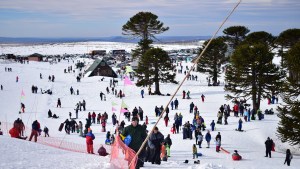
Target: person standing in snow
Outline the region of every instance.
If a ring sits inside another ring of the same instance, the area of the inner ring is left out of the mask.
[[[141,93],[142,98],[144,98],[144,88],[143,90],[142,88]]]
[[[179,103],[177,99],[177,97],[174,102],[175,109],[177,110],[178,108]]]
[[[144,140],[147,136],[146,129],[139,124],[138,125],[139,119],[136,117],[132,117],[131,125],[128,126],[123,129],[122,134],[125,137],[127,137],[129,134],[132,139],[128,146],[136,152],[139,150]],[[143,152],[141,152],[138,157],[137,164],[136,163],[136,168],[142,167],[144,163],[143,158],[144,160]],[[146,117],[147,119],[147,116]]]
[[[269,136],[265,142],[266,152],[266,156],[264,157],[268,157],[268,155],[270,159],[271,157],[271,153],[273,142],[274,141],[270,140]]]
[[[209,130],[208,130],[205,136],[205,140],[207,141],[207,146],[208,144],[207,148],[209,148],[210,147],[211,135]]]
[[[40,125],[38,121],[36,119],[32,124],[32,130],[29,140],[30,142],[33,137],[34,137],[34,141],[37,142],[38,131],[40,130]]]
[[[204,102],[205,95],[204,97],[203,93],[201,96],[202,102]]]
[[[46,138],[46,136],[50,137],[49,134],[49,129],[45,126],[43,130]]]
[[[164,141],[166,146],[167,154],[168,157],[170,157],[170,148],[172,144],[172,141],[170,137],[170,134],[168,134]]]
[[[238,122],[238,131],[242,131],[242,122],[243,124],[241,117]]]
[[[170,104],[171,104],[171,108],[173,111],[174,104],[173,99]]]
[[[60,98],[58,98],[57,103],[57,107],[60,107],[61,109],[61,102]]]
[[[200,131],[197,137],[198,139],[197,138],[198,142],[199,148],[202,148],[202,145],[201,147],[203,139],[203,135],[202,135],[201,131]]]
[[[148,144],[150,148],[150,162],[152,162],[152,164],[160,164],[161,162],[160,155],[161,145],[162,141],[163,143],[164,137],[161,132],[160,133],[157,127],[155,127],[152,134],[150,136],[148,142]]]
[[[24,103],[21,103],[21,112],[24,113],[25,113],[25,107]]]
[[[211,126],[211,130],[214,131],[215,127],[215,123],[213,119],[210,125]]]
[[[286,152],[286,156],[284,164],[287,163],[288,166],[290,166],[290,163],[293,157],[290,151],[290,149],[287,149]]]
[[[95,138],[94,133],[93,135],[91,128],[90,130],[86,135],[86,139],[87,151],[90,155],[90,153],[93,154],[94,154],[93,147],[93,141]]]

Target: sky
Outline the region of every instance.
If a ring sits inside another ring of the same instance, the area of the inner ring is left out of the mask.
[[[209,36],[213,34],[238,1],[238,0],[158,0],[73,0],[53,0],[49,1],[43,0],[0,0],[0,37],[97,37],[118,36],[122,35],[122,26],[133,16],[139,12],[144,11],[151,12],[157,15],[159,20],[171,29],[160,35],[165,36]],[[242,0],[242,2],[235,12],[221,30],[227,27],[237,25],[242,25],[248,27],[251,32],[258,31],[265,31],[275,35],[287,29],[294,28],[300,28],[300,24],[299,20],[300,14],[300,0]]]

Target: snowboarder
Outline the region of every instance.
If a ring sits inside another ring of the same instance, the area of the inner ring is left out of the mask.
[[[142,88],[141,93],[142,98],[144,98],[144,88],[143,90]]]

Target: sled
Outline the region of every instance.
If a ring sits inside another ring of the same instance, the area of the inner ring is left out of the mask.
[[[220,146],[220,150],[228,154],[230,154],[230,152],[226,150],[221,147]]]
[[[61,131],[62,131],[63,127],[64,127],[64,123],[61,123],[58,130]]]

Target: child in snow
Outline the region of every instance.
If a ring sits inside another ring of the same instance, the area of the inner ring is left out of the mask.
[[[197,151],[197,149],[196,144],[193,144],[193,149],[192,147],[193,155],[193,159],[195,159],[195,157],[198,158]]]
[[[218,137],[216,140],[216,152],[219,152],[220,151],[221,141]]]
[[[93,154],[94,154],[93,149],[93,141],[95,138],[94,133],[93,135],[91,128],[90,131],[86,134],[86,138],[87,152]]]
[[[49,130],[45,125],[43,132],[44,130],[45,136],[46,138],[46,136],[50,137],[49,134]]]
[[[197,138],[198,142],[199,148],[203,148],[201,146],[203,140],[203,136],[201,132],[201,130],[197,136],[198,140]]]

